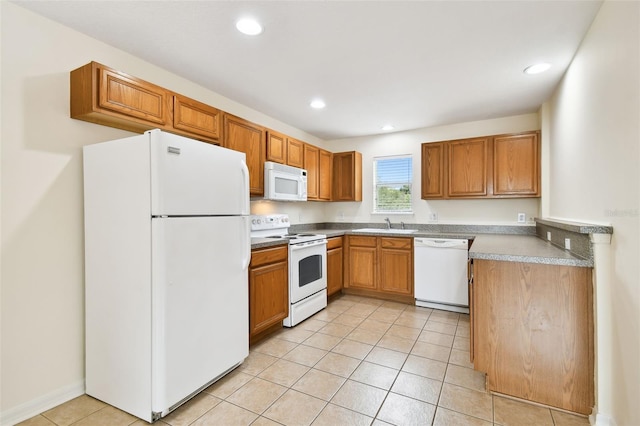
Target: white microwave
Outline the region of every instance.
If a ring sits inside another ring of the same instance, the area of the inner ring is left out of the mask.
[[[307,170],[268,161],[264,165],[264,198],[269,200],[284,201],[307,201]]]

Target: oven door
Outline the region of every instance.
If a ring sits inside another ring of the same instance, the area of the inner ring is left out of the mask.
[[[290,303],[294,304],[309,296],[310,296],[327,287],[326,274],[326,251],[327,239],[298,244],[293,244],[289,246],[289,265]]]

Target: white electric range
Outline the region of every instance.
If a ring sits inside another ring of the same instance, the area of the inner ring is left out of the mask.
[[[268,215],[251,215],[251,238],[283,239],[288,241],[289,263],[289,316],[283,320],[283,325],[287,327],[293,327],[327,306],[326,253],[327,240],[326,235],[307,232],[293,234],[289,233],[290,222],[287,214],[272,214]]]

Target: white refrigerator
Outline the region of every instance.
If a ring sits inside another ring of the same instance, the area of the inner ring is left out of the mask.
[[[249,179],[245,154],[153,129],[141,135],[84,147],[85,279],[86,393],[149,422],[162,417],[240,364],[248,355],[248,267],[250,259]]]

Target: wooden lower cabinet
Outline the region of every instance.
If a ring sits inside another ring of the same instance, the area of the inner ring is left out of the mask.
[[[327,246],[327,295],[329,296],[341,292],[343,287],[343,237],[338,237],[329,238]]]
[[[413,239],[404,237],[386,237],[349,235],[347,238],[345,262],[345,292],[400,301],[413,304]]]
[[[592,268],[473,259],[473,278],[472,333],[474,345],[474,369],[487,373],[487,386],[488,390],[583,414],[590,414],[594,403],[594,350]]]
[[[249,269],[249,330],[250,342],[254,343],[274,328],[282,327],[282,320],[288,316],[289,303],[288,294],[288,246],[280,246],[274,248],[260,249],[252,251],[252,258]]]

